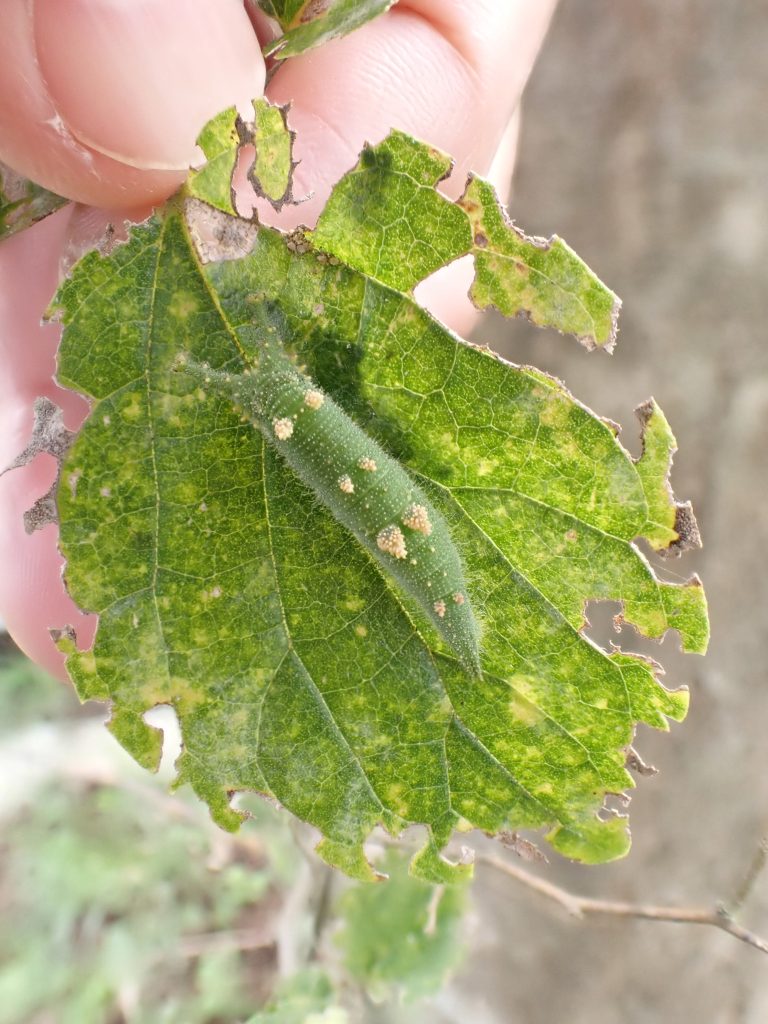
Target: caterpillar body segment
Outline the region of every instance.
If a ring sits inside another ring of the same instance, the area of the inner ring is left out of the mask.
[[[336,519],[345,526],[396,582],[417,601],[440,635],[470,674],[479,675],[479,631],[468,595],[461,560],[445,520],[402,466],[374,441],[328,396],[299,371],[276,343],[267,343],[260,351],[257,364],[242,374],[220,373],[184,358],[178,366],[210,385],[223,386],[232,395],[235,406],[241,409]]]

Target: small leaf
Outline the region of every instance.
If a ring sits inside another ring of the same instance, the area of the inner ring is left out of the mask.
[[[472,244],[471,229],[465,213],[456,205],[437,192],[435,187],[451,172],[452,160],[442,152],[417,141],[399,131],[392,131],[379,146],[366,146],[357,165],[340,180],[334,188],[310,236],[314,245],[338,258],[367,276],[402,291],[408,291],[434,271],[469,252]]]
[[[454,260],[472,253],[475,261],[475,280],[469,295],[481,310],[494,304],[505,316],[523,316],[538,326],[548,326],[573,335],[589,347],[601,346],[610,349],[615,341],[620,301],[560,238],[546,240],[527,237],[508,220],[490,183],[471,176],[463,197],[455,204],[434,190],[450,172],[453,164],[446,155],[399,132],[392,132],[381,144],[364,149],[358,164],[336,185],[311,236],[314,244],[374,279],[402,291],[408,291],[434,271]]]
[[[547,240],[529,237],[508,220],[491,185],[478,177],[471,177],[459,205],[465,210],[470,221],[474,243],[475,279],[470,295],[479,309],[493,305],[506,316],[523,316],[536,326],[551,326],[563,333],[572,334],[590,349],[599,346],[611,350],[615,343],[620,301],[596,276],[565,242],[555,236]]]
[[[0,241],[31,226],[66,204],[67,200],[45,189],[41,186],[25,178],[0,162]]]
[[[249,178],[257,195],[264,196],[278,211],[284,205],[292,201],[292,178],[295,165],[293,158],[294,133],[287,126],[287,108],[272,105],[262,99],[253,102],[255,117],[250,137],[256,152],[255,161],[249,173]]]
[[[324,973],[316,969],[307,969],[287,979],[279,988],[277,992],[264,1009],[248,1020],[247,1024],[349,1024],[349,1018],[345,1011],[334,1005],[334,995],[330,980]]]
[[[229,107],[209,121],[197,139],[197,143],[203,151],[206,161],[202,167],[189,172],[185,186],[186,193],[225,213],[236,216],[233,180],[240,141],[240,120],[235,107]]]
[[[285,33],[264,48],[264,54],[282,59],[293,56],[347,34],[390,9],[397,0],[257,0],[264,11],[278,22]]]
[[[461,930],[466,901],[463,887],[431,885],[409,875],[406,861],[394,851],[389,851],[381,866],[389,878],[386,885],[352,887],[344,894],[340,902],[340,914],[343,925],[337,941],[344,952],[345,965],[351,975],[364,985],[373,1000],[382,1001],[397,992],[407,1003],[435,994],[443,987],[450,972],[458,966],[463,954]]]

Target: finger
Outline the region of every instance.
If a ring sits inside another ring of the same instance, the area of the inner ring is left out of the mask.
[[[86,403],[78,396],[57,387],[52,380],[59,330],[53,326],[40,329],[40,318],[58,282],[58,256],[69,230],[70,210],[63,210],[0,245],[0,358],[4,370],[0,377],[0,469],[8,464],[28,443],[32,426],[32,404],[35,397],[45,394],[64,409],[66,426],[76,430],[88,409]],[[61,577],[62,560],[57,551],[57,529],[51,525],[31,535],[25,533],[22,514],[47,491],[55,477],[56,465],[50,456],[40,455],[28,466],[0,475],[0,617],[20,647],[46,668],[63,677],[63,660],[48,634],[48,628],[74,624],[81,644],[88,646],[96,619],[84,616],[65,593]]]
[[[259,43],[240,0],[75,0],[5,0],[0,38],[0,158],[22,174],[67,197],[105,207],[141,205],[164,198],[177,188],[195,151],[195,138],[205,121],[232,103],[243,104],[262,94],[265,74]]]
[[[291,123],[297,131],[297,156],[301,159],[294,194],[313,193],[311,201],[281,214],[280,225],[313,224],[334,182],[353,165],[364,141],[377,142],[393,127],[404,130],[456,156],[458,165],[447,190],[460,191],[469,170],[485,173],[490,167],[538,52],[554,6],[554,0],[438,0],[402,0],[390,12],[344,38],[285,62],[271,81],[266,93],[274,102],[292,102]]]

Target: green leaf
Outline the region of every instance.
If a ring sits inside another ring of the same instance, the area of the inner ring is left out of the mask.
[[[285,108],[271,105],[264,98],[253,100],[254,120],[251,124],[244,123],[233,106],[211,119],[196,140],[205,157],[205,163],[199,168],[190,171],[185,184],[185,194],[233,217],[237,216],[234,187],[234,178],[240,147],[247,145],[254,146],[255,156],[247,176],[257,195],[266,198],[277,211],[286,203],[292,201],[292,177],[295,166],[292,153],[294,134],[288,128]]]
[[[0,162],[0,241],[32,225],[65,205],[68,200],[45,189],[41,186],[25,178]]]
[[[398,0],[257,0],[264,12],[278,22],[284,33],[264,48],[265,54],[282,58],[295,56],[307,50],[345,35],[390,9]]]
[[[377,147],[366,146],[356,167],[346,174],[335,187],[310,237],[314,244],[374,280],[406,292],[439,268],[469,252],[472,245],[471,229],[464,211],[434,190],[450,172],[453,162],[443,153],[395,130]]]
[[[94,772],[86,770],[82,779],[54,777],[24,803],[17,816],[9,820],[4,806],[4,842],[0,861],[3,913],[0,923],[0,1020],[5,1024],[27,1024],[51,1014],[62,1024],[118,1020],[127,977],[133,980],[138,998],[131,1012],[135,1021],[166,1021],[170,1024],[210,1024],[211,1020],[242,1021],[254,1010],[252,963],[240,952],[217,949],[219,941],[236,938],[244,917],[261,920],[266,946],[282,868],[269,850],[271,829],[260,826],[250,854],[243,845],[235,858],[221,858],[221,842],[199,819],[195,807],[179,805],[178,814],[167,816],[162,784],[138,780],[144,799],[137,799],[137,779],[119,757],[111,772],[113,788],[96,785]],[[54,744],[66,743],[69,732],[57,728],[61,720],[46,730]],[[210,866],[216,849],[220,858],[213,886]],[[269,960],[264,961],[261,984],[270,981]],[[55,715],[56,698],[48,710]],[[43,773],[54,770],[43,762]]]
[[[236,215],[235,200],[232,181],[236,165],[239,145],[241,137],[239,116],[235,107],[230,107],[214,117],[205,127],[198,137],[197,142],[205,157],[205,162],[202,167],[189,172],[185,187],[188,194],[228,214]]]
[[[394,131],[380,145],[364,149],[358,165],[336,186],[311,236],[314,244],[370,277],[406,292],[443,265],[471,253],[475,260],[475,279],[470,295],[479,309],[495,306],[506,316],[523,316],[538,326],[549,326],[576,337],[590,348],[600,346],[610,349],[615,342],[620,301],[561,239],[531,239],[509,222],[490,183],[471,176],[462,199],[454,204],[434,189],[451,172],[452,163],[445,154]]]
[[[703,651],[708,635],[703,591],[695,578],[684,584],[661,582],[632,541],[643,537],[656,547],[685,542],[666,479],[674,441],[658,409],[646,410],[646,449],[637,462],[619,445],[615,429],[575,401],[559,381],[461,342],[420,308],[409,293],[290,236],[214,212],[196,200],[184,210],[176,201],[108,255],[87,254],[55,300],[64,323],[58,380],[92,399],[91,413],[65,459],[57,498],[68,590],[80,606],[101,616],[94,648],[80,653],[69,631],[59,641],[81,698],[112,701],[111,730],[142,765],[157,767],[161,739],[142,716],[159,702],[176,708],[184,741],[178,782],[191,784],[223,827],[236,829],[242,816],[229,805],[233,791],[254,790],[271,796],[322,832],[318,853],[353,876],[373,879],[362,844],[378,822],[395,834],[412,822],[427,826],[427,843],[413,870],[438,883],[467,875],[467,866],[451,866],[439,855],[454,829],[545,829],[554,848],[589,863],[621,856],[629,848],[625,818],[598,813],[606,796],[633,786],[624,761],[639,721],[661,729],[685,714],[688,694],[662,688],[655,664],[632,654],[605,652],[583,636],[587,600],[619,600],[625,620],[654,639],[675,628],[686,650]],[[291,353],[317,385],[404,465],[446,521],[464,562],[472,605],[481,624],[481,678],[468,676],[419,606],[396,587],[322,500],[298,479],[271,440],[246,423],[215,373],[237,374],[256,363],[264,342],[259,313],[278,306],[288,326]],[[442,259],[455,248],[454,215],[431,215],[428,184],[439,172],[439,157],[429,148],[397,134],[389,151],[410,152],[424,215],[413,213]],[[413,263],[414,245],[388,239],[388,266]],[[218,258],[203,264],[192,239],[207,234],[220,240]],[[210,384],[178,371],[181,356],[213,367]],[[349,230],[350,263],[366,257]],[[340,251],[345,234],[337,220],[334,230]],[[389,185],[383,182],[379,201],[389,204]]]
[[[269,104],[266,100],[260,99],[253,102],[255,116],[250,138],[255,150],[255,161],[249,173],[249,179],[257,194],[264,197],[278,210],[288,202],[292,201],[292,176],[296,165],[293,159],[293,149],[294,133],[288,128],[286,108]]]
[[[289,978],[282,984],[273,998],[263,1010],[248,1020],[247,1024],[349,1024],[349,1018],[345,1011],[334,1005],[334,994],[329,978],[322,972],[316,969],[308,969]]]
[[[610,350],[615,344],[620,301],[560,238],[554,236],[548,240],[528,237],[508,220],[490,184],[473,176],[460,203],[471,224],[475,262],[475,279],[471,292],[472,299],[481,310],[494,306],[506,316],[523,316],[536,326],[549,326],[574,336],[589,348],[600,346]]]
[[[406,1003],[424,998],[440,990],[450,972],[458,966],[463,954],[461,930],[466,901],[463,887],[431,885],[409,875],[406,861],[394,851],[389,851],[382,866],[388,877],[387,885],[353,887],[344,894],[340,902],[340,911],[343,927],[337,942],[344,951],[345,965],[351,975],[364,985],[373,1000],[382,1001],[397,992]]]

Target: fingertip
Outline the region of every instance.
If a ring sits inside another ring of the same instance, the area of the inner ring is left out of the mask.
[[[195,140],[206,120],[232,103],[242,105],[263,93],[265,68],[258,41],[240,0],[112,0],[34,0],[8,0],[5,34],[0,41],[0,155],[11,166],[49,188],[81,202],[108,207],[129,207],[163,199],[178,187],[195,152]]]
[[[32,432],[34,398],[44,394],[62,408],[67,428],[77,429],[88,410],[82,396],[60,389],[53,380],[58,329],[55,325],[40,326],[40,318],[56,286],[60,253],[72,228],[73,210],[67,207],[0,245],[0,356],[4,368],[0,378],[0,470],[6,466],[26,447]],[[80,646],[88,646],[95,631],[95,616],[85,616],[67,595],[62,578],[63,562],[57,548],[57,532],[53,524],[28,535],[24,526],[24,513],[48,491],[56,476],[56,464],[51,456],[40,454],[31,464],[0,475],[0,618],[21,649],[55,676],[66,679],[64,660],[50,636],[49,629],[74,625]]]

